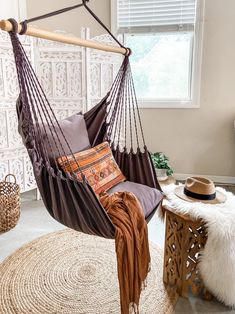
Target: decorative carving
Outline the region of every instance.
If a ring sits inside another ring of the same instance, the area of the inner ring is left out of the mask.
[[[18,96],[19,92],[18,84],[15,66],[15,61],[14,63],[13,57],[11,61],[10,59],[5,59],[3,65],[4,81],[5,97],[8,98],[15,98]]]
[[[109,34],[103,34],[96,36],[92,38],[93,41],[102,42],[108,45],[119,46]],[[106,52],[102,52],[100,53],[104,53]]]
[[[102,77],[105,77],[105,80],[102,80],[103,84],[101,86],[101,94],[104,94],[110,89],[113,82],[114,77],[113,76],[113,64],[102,64]]]
[[[4,152],[0,150],[0,181],[4,180],[5,175],[13,171],[17,178],[17,182],[20,184],[22,191],[25,191],[33,189],[36,187],[36,183],[34,177],[31,162],[28,157],[27,153],[24,147],[22,147],[17,149],[11,148],[13,149],[5,150]]]
[[[16,158],[11,160],[10,161],[10,173],[14,174],[15,175],[17,184],[18,184],[22,187],[25,188],[24,184],[24,180],[25,176],[22,176],[22,170],[24,169],[23,166],[24,166],[23,159],[21,158]]]
[[[64,119],[69,116],[68,114],[68,110],[60,110],[56,109],[55,111],[54,109],[54,112],[56,116],[57,119],[60,120]]]
[[[75,49],[71,51],[70,50],[62,51],[57,51],[51,50],[53,51],[41,50],[39,52],[39,58],[44,62],[48,61],[50,62],[55,60],[56,61],[63,61],[67,62],[70,61],[81,62],[82,54],[81,56],[81,51],[77,49]]]
[[[62,100],[58,99],[51,99],[50,101],[51,107],[57,109],[61,109],[65,108],[72,109],[78,112],[82,110],[83,104],[82,99],[76,99],[72,100],[66,99]]]
[[[73,98],[74,97],[82,97],[82,80],[81,63],[77,62],[69,62],[68,65],[67,70],[68,68],[68,82],[69,82],[68,86],[69,96]]]
[[[91,97],[95,97],[97,98],[101,97],[101,65],[97,63],[92,63],[90,67],[90,82],[91,86],[90,89],[91,93]]]
[[[55,76],[55,97],[66,97],[67,95],[67,73],[66,63],[64,62],[58,62],[56,63],[55,64],[55,73],[53,73]]]
[[[166,209],[166,214],[165,248],[164,263],[164,275],[163,279],[166,285],[174,286],[179,294],[187,298],[190,289],[194,295],[200,294],[205,289],[198,270],[198,265],[200,253],[204,246],[207,239],[205,226],[201,220],[195,221],[191,220],[188,216],[185,216],[174,213],[168,209]]]
[[[68,110],[68,116],[70,116],[78,113],[79,112],[83,111],[82,108],[79,110]]]
[[[47,97],[52,97],[53,93],[53,81],[52,64],[49,62],[38,62],[39,75],[39,79],[41,83],[41,85]]]
[[[16,149],[18,147],[22,146],[22,140],[18,133],[18,120],[16,110],[10,110],[7,112],[8,116],[8,131],[9,129],[8,136],[8,147]]]
[[[4,97],[4,83],[3,70],[2,61],[4,60],[0,60],[0,97]]]
[[[32,164],[28,157],[26,157],[24,158],[25,170],[25,190],[30,190],[34,188],[35,188],[35,184],[36,184],[33,172]]]
[[[102,99],[109,90],[114,79],[120,67],[123,58],[120,54],[110,53],[94,50],[89,50],[90,56],[89,55],[90,63],[90,69],[88,74],[89,90],[90,94],[88,96],[89,109],[98,100]],[[105,35],[95,36],[92,40],[105,43],[111,45],[118,46],[116,42],[112,38],[110,35],[106,34]]]
[[[2,44],[5,43],[9,44],[10,43],[9,38],[9,34],[6,32],[0,31],[0,41]]]
[[[6,118],[6,112],[5,110],[1,110],[0,113],[0,127],[1,125],[0,130],[0,149],[6,148],[7,146],[7,134],[6,129],[7,131]]]
[[[0,98],[0,111],[4,109],[15,109],[16,104],[16,100],[14,99],[12,99]]]
[[[9,172],[9,166],[8,161],[4,161],[0,159],[0,181],[3,181],[5,177]]]
[[[18,156],[16,157],[21,157],[27,155],[27,151],[25,149],[23,145],[21,147],[17,148],[15,147],[7,149],[0,149],[0,160],[8,160],[12,158]]]

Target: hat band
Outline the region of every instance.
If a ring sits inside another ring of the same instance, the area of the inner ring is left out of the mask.
[[[216,197],[216,192],[212,194],[204,195],[206,194],[201,194],[193,192],[190,191],[185,188],[184,189],[184,194],[190,197],[200,200],[214,200]]]

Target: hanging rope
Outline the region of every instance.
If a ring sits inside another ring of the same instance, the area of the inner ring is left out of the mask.
[[[20,23],[22,27],[22,28],[19,34],[22,35],[26,33],[27,29],[27,24],[40,20],[55,16],[61,14],[65,13],[78,8],[84,7],[91,16],[102,26],[113,39],[121,48],[125,48],[126,50],[126,55],[130,55],[132,51],[128,48],[124,47],[120,41],[115,37],[105,25],[92,10],[88,7],[86,3],[90,1],[88,0],[82,0],[82,3],[72,6],[67,7],[51,12],[32,18],[28,19],[25,20]]]

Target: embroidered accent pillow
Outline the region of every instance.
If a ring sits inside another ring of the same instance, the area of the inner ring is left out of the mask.
[[[65,172],[72,172],[76,174],[79,180],[81,178],[80,172],[78,166],[78,165],[85,176],[87,180],[97,195],[103,192],[108,190],[117,184],[126,180],[125,176],[122,173],[113,156],[108,142],[105,142],[98,145],[93,148],[82,151],[74,154],[75,159],[74,161],[73,155],[65,156],[61,157],[57,159],[58,163]]]

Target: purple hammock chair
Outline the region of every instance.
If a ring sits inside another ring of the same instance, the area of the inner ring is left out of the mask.
[[[12,43],[20,89],[20,93],[17,103],[17,109],[19,125],[19,130],[33,166],[36,182],[43,201],[50,215],[59,222],[75,230],[90,234],[113,239],[115,235],[115,227],[105,210],[100,203],[96,195],[81,171],[82,181],[78,180],[74,175],[62,172],[57,163],[56,158],[75,153],[71,148],[70,139],[66,137],[62,122],[58,121],[33,69],[31,64],[17,35],[17,24],[13,19],[9,19],[13,26],[13,30],[9,32]],[[79,113],[84,118],[91,147],[108,140],[116,161],[128,181],[121,183],[111,190],[115,191],[124,190],[132,192],[139,198],[144,209],[146,222],[150,220],[161,202],[162,196],[150,155],[145,143],[134,87],[128,54],[124,59],[110,90],[104,98],[94,107],[83,115]],[[31,22],[36,20],[65,12],[83,5],[88,11],[109,33],[119,44],[123,47],[96,16],[86,5],[86,0],[83,4],[63,9],[23,22],[21,35],[27,28],[27,22]],[[122,135],[124,135],[123,146],[121,144]],[[79,133],[76,138],[79,142]],[[126,149],[128,143],[130,148]]]

